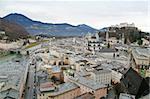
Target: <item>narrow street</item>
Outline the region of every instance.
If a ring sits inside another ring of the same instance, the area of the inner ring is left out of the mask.
[[[36,96],[34,92],[35,86],[34,87],[35,83],[35,78],[34,80],[35,72],[35,64],[31,64],[29,67],[28,78],[26,86],[26,88],[25,93],[26,91],[25,95],[25,99],[37,99],[35,98]]]

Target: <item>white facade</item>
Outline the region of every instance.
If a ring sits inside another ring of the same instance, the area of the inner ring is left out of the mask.
[[[0,34],[5,35],[5,31],[0,31]]]
[[[111,71],[109,70],[98,70],[100,71],[95,71],[91,72],[91,75],[92,79],[96,81],[96,82],[100,82],[102,84],[111,84],[111,77],[112,79],[111,75]]]
[[[117,25],[111,25],[111,27],[120,27],[118,28],[125,27],[135,27],[135,24],[133,23],[130,24],[125,22],[126,23],[115,24]]]
[[[98,33],[95,34],[91,35],[93,34],[88,34],[86,37],[87,41],[87,45],[86,43],[87,46],[87,49],[93,51],[99,51],[101,48],[100,44],[101,42],[100,38]]]
[[[122,27],[135,27],[134,23],[129,24],[127,23],[120,23],[119,25],[120,29]]]
[[[95,37],[90,37],[92,38],[88,39],[87,44],[89,50],[92,50],[97,51],[101,49],[99,38],[98,38],[94,36]]]
[[[114,70],[112,70],[112,81],[116,82],[120,82],[120,80],[122,76],[122,74]]]

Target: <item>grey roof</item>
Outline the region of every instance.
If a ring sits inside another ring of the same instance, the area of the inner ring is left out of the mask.
[[[149,90],[149,86],[145,79],[140,76],[137,72],[130,67],[126,72],[121,79],[121,84],[125,87],[125,91],[127,91],[127,93],[137,96],[135,97],[138,98],[142,95],[145,94],[146,91]]]
[[[3,99],[7,97],[11,97],[11,99],[18,99],[19,95],[19,92],[17,90],[13,89],[9,88],[11,89],[6,90],[2,92],[0,92],[0,99]]]
[[[136,52],[140,55],[143,55],[148,57],[149,55],[150,57],[150,49],[146,48],[136,48]]]
[[[27,63],[25,60],[26,60],[25,58],[21,58],[21,59],[15,56],[9,56],[5,59],[0,60],[0,74],[1,78],[0,79],[0,83],[6,83],[3,85],[5,86],[0,89],[0,99],[4,99],[2,98],[1,97],[5,97],[8,95],[4,94],[8,92],[7,90],[11,89],[11,91],[9,91],[9,96],[12,97],[16,97],[16,99],[17,99],[19,95],[19,91],[21,86],[21,84],[23,84],[25,71]],[[17,62],[14,60],[18,59],[17,60],[19,59],[20,61],[21,62]]]
[[[94,70],[93,73],[98,74],[111,73],[111,71],[110,70],[102,69],[100,70]]]
[[[91,89],[96,90],[106,87],[107,87],[107,86],[98,82],[95,82],[95,81],[91,79],[87,79],[84,77],[74,77],[73,79],[73,77],[69,79],[73,80],[75,83],[80,84],[81,84]]]
[[[56,90],[51,92],[46,92],[49,93],[50,96],[56,96],[69,91],[80,87],[75,84],[71,82],[67,82],[65,83],[64,83],[60,85],[58,85]]]
[[[150,55],[150,49],[146,48],[136,48],[132,50],[132,54],[138,58],[143,59],[149,59]]]
[[[110,53],[111,52],[112,53],[117,51],[115,49],[107,48],[102,48],[104,49],[100,49],[99,52],[109,52]]]

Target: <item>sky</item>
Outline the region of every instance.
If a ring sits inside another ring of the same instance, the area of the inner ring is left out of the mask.
[[[103,28],[104,27],[126,22],[130,23],[134,22],[137,27],[143,31],[147,31],[150,32],[150,20],[147,18],[150,16],[149,11],[150,13],[150,0],[0,0],[0,17],[3,17],[11,13],[19,13],[24,15],[34,20],[40,21],[48,23],[68,23],[74,25],[82,24],[86,24],[93,27],[97,29]]]

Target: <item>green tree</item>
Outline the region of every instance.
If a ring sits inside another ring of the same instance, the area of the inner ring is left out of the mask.
[[[107,48],[110,48],[110,43],[108,43]]]
[[[127,44],[127,38],[124,39],[124,44]]]
[[[137,45],[142,45],[143,44],[143,40],[141,39],[140,40],[139,39],[137,43],[139,44]]]

